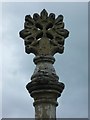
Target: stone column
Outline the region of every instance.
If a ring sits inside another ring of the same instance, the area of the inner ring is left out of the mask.
[[[24,39],[25,48],[25,52],[28,54],[32,53],[35,54],[35,58],[33,60],[36,65],[36,67],[30,81],[26,86],[27,89],[31,96],[32,97],[34,98],[34,102],[33,104],[35,108],[35,119],[37,120],[41,120],[45,118],[46,118],[49,120],[51,118],[54,120],[56,120],[56,106],[58,106],[57,99],[59,97],[60,97],[63,90],[65,86],[64,85],[62,82],[59,82],[59,77],[58,77],[54,68],[53,65],[55,61],[55,58],[53,57],[55,54],[56,53],[61,53],[61,55],[64,51],[64,44],[65,38],[67,38],[69,34],[68,30],[64,29],[63,15],[59,15],[56,19],[54,13],[50,13],[49,16],[47,12],[45,9],[43,9],[40,14],[35,13],[32,18],[30,15],[26,15],[25,18],[24,28],[21,32],[20,30],[20,37]]]

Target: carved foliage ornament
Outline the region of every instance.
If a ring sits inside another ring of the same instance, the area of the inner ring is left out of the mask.
[[[20,30],[20,37],[24,39],[25,47],[26,54],[27,53],[33,53],[37,56],[43,56],[52,55],[52,57],[55,53],[59,52],[57,53],[63,53],[64,49],[64,44],[65,38],[67,38],[69,34],[69,31],[65,29],[64,28],[63,16],[61,15],[60,15],[56,18],[55,19],[55,15],[54,13],[50,13],[49,16],[47,12],[45,9],[43,9],[40,14],[40,15],[37,13],[34,14],[32,18],[30,15],[26,15],[25,18],[24,28],[21,32]]]

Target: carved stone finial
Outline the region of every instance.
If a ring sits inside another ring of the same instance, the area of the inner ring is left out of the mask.
[[[55,19],[55,15],[54,13],[50,13],[49,16],[47,12],[45,9],[43,9],[40,14],[40,15],[37,13],[34,14],[32,18],[30,15],[26,15],[25,20],[24,28],[21,32],[20,30],[20,37],[24,39],[25,47],[26,54],[27,53],[33,53],[37,56],[41,56],[42,55],[44,56],[49,55],[53,56],[54,54],[58,52],[59,53],[63,53],[64,49],[64,44],[65,38],[67,38],[69,34],[68,30],[64,29],[64,26],[63,17],[64,16],[60,15],[56,18]]]
[[[58,96],[59,98],[65,86],[63,83],[58,81],[59,79],[53,66],[53,65],[55,61],[54,54],[58,52],[59,53],[63,53],[64,51],[64,44],[65,38],[67,38],[69,34],[69,31],[65,29],[64,28],[63,16],[61,15],[60,15],[56,18],[54,13],[50,13],[49,16],[47,12],[44,8],[39,15],[38,13],[33,14],[33,17],[29,16],[31,15],[26,15],[25,19],[24,28],[21,32],[20,30],[20,37],[24,39],[25,49],[26,53],[31,54],[29,53],[34,53],[35,55],[34,62],[36,65],[36,67],[33,74],[31,78],[31,82],[29,82],[26,86],[27,89],[30,94],[34,99],[35,113],[35,120],[40,120],[40,118],[55,118],[56,116],[56,106],[58,105],[57,100]]]

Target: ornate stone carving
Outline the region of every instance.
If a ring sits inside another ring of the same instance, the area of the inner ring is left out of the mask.
[[[59,53],[63,53],[64,51],[64,44],[65,38],[67,38],[69,34],[69,31],[65,29],[64,28],[63,16],[61,15],[60,15],[56,18],[54,13],[50,13],[49,16],[47,12],[44,8],[40,14],[35,13],[32,18],[30,15],[26,15],[25,19],[24,28],[21,32],[20,30],[20,37],[24,39],[25,49],[26,53],[31,54],[29,53],[33,53],[35,54],[35,58],[33,60],[36,65],[36,67],[33,74],[31,78],[31,82],[29,82],[26,86],[26,87],[30,94],[34,99],[35,112],[35,116],[36,120],[40,120],[40,118],[55,118],[56,116],[56,112],[55,114],[57,103],[57,99],[61,94],[65,86],[64,85],[62,82],[59,82],[59,77],[58,77],[54,68],[53,65],[55,61],[54,54],[58,52]]]
[[[44,8],[43,10],[40,14],[40,15],[37,13],[34,14],[32,18],[30,15],[26,15],[25,20],[24,28],[21,32],[20,30],[20,37],[24,39],[25,47],[26,54],[27,53],[33,53],[37,56],[41,56],[52,55],[52,57],[55,53],[60,52],[58,53],[63,53],[64,49],[64,42],[65,38],[67,38],[69,34],[68,30],[64,29],[64,26],[63,17],[64,16],[60,15],[56,18],[55,19],[55,15],[54,13],[50,13],[49,16],[47,12]]]

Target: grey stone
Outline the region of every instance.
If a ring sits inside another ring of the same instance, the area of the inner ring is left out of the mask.
[[[69,34],[69,31],[65,29],[64,28],[63,16],[61,15],[59,15],[56,19],[54,13],[50,13],[48,16],[48,12],[44,9],[43,9],[40,14],[40,15],[37,13],[35,13],[32,18],[30,15],[26,15],[25,19],[24,28],[21,32],[20,30],[20,36],[23,40],[24,39],[25,48],[25,52],[29,54],[31,53],[35,54],[35,58],[33,60],[36,65],[36,67],[32,76],[31,77],[31,82],[29,82],[26,86],[27,89],[31,96],[32,97],[34,98],[34,102],[33,104],[35,108],[35,119],[38,120],[43,120],[44,118],[56,120],[56,106],[58,106],[57,99],[59,97],[60,97],[63,90],[65,86],[62,82],[59,82],[59,78],[56,73],[54,66],[53,68],[54,61],[55,63],[55,58],[53,57],[55,53],[61,53],[61,55],[64,51],[64,48],[65,38],[67,38]]]

